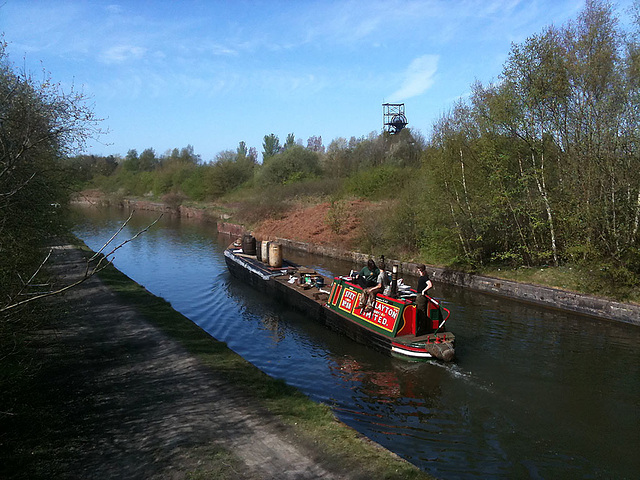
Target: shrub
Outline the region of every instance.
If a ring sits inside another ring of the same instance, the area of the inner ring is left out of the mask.
[[[317,153],[306,149],[297,145],[288,148],[284,151],[268,159],[263,165],[260,175],[260,180],[263,185],[282,185],[314,177],[320,174],[319,157]]]
[[[345,183],[345,189],[347,193],[363,198],[372,200],[388,198],[393,198],[401,191],[412,174],[412,170],[393,166],[386,165],[362,170],[348,178]]]

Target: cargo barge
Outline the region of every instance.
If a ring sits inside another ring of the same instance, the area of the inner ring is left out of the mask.
[[[455,358],[454,334],[444,329],[451,312],[434,299],[427,297],[427,311],[419,311],[416,305],[416,291],[394,279],[392,294],[386,295],[379,293],[375,295],[372,305],[368,308],[361,307],[363,291],[351,275],[328,278],[306,267],[297,265],[282,259],[280,245],[259,242],[260,246],[247,247],[244,240],[230,245],[224,252],[226,265],[232,275],[321,322],[331,329],[382,352],[408,360],[425,360],[434,358],[448,362]]]

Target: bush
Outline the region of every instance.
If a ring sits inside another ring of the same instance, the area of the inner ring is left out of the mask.
[[[185,199],[185,195],[180,192],[171,192],[162,196],[162,202],[168,206],[175,209],[179,207],[183,203]]]
[[[348,206],[344,200],[331,200],[330,206],[325,218],[325,222],[329,227],[333,233],[338,234],[342,233],[342,224],[348,212]]]
[[[412,176],[414,170],[386,165],[360,171],[348,178],[345,183],[345,189],[347,193],[366,199],[377,200],[377,199],[394,198],[404,187],[407,182]]]
[[[264,163],[260,173],[260,180],[263,185],[282,185],[318,176],[320,172],[319,157],[317,153],[306,149],[297,145],[288,148],[284,151],[270,158]]]
[[[591,292],[600,295],[616,297],[621,300],[627,299],[640,284],[640,278],[626,266],[609,262],[601,265],[599,269],[593,272],[593,277],[590,282],[586,282],[583,288],[589,288]]]

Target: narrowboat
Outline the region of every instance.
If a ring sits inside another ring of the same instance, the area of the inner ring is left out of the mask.
[[[320,321],[330,328],[345,335],[354,340],[391,355],[408,360],[425,360],[434,358],[447,362],[455,358],[454,342],[456,337],[444,328],[451,312],[439,302],[429,297],[426,312],[416,308],[416,292],[396,278],[394,274],[389,295],[378,293],[369,308],[360,307],[363,290],[351,275],[328,278],[313,270],[282,259],[280,244],[263,242],[256,248],[254,239],[253,246],[244,239],[229,246],[224,253],[226,265],[232,275],[273,296],[280,301]]]

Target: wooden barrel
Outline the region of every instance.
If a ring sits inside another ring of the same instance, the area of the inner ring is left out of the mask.
[[[262,261],[262,242],[260,241],[256,241],[256,257],[258,261]]]
[[[268,264],[269,262],[269,248],[270,242],[266,241],[262,241],[261,244],[261,261],[264,263]]]
[[[276,243],[269,243],[269,255],[268,262],[271,267],[277,268],[282,267],[282,249],[280,244]]]
[[[243,237],[242,248],[244,254],[249,255],[256,255],[256,242],[255,237],[249,234],[245,234]]]

